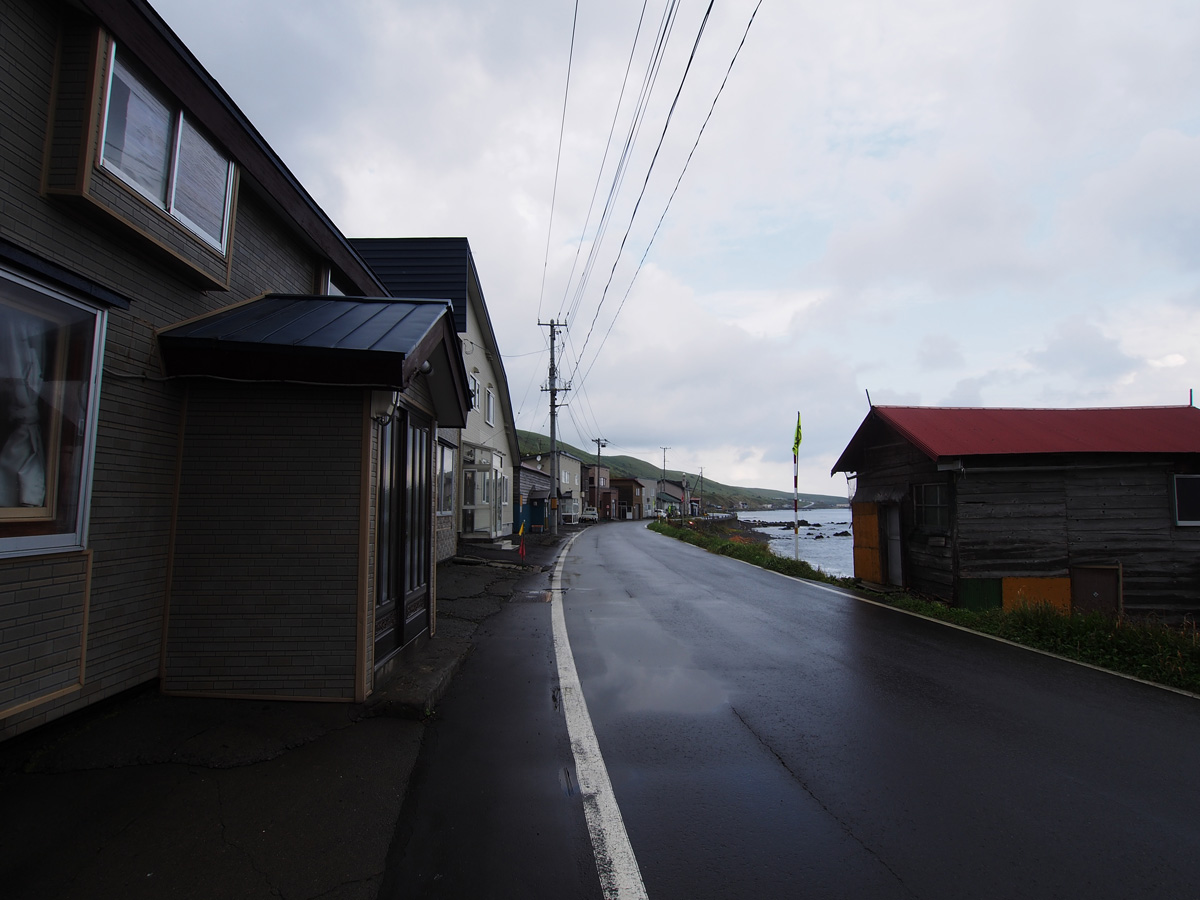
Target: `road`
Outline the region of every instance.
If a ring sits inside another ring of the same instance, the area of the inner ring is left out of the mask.
[[[1200,897],[1200,775],[1194,761],[1200,742],[1200,702],[866,603],[820,585],[787,579],[648,532],[638,523],[613,523],[585,530],[565,558],[563,611],[583,694],[649,898],[805,897],[886,898]],[[562,821],[556,846],[534,846],[515,867],[537,868],[548,858],[563,869],[556,896],[595,896],[581,811],[574,796],[540,790]],[[542,712],[537,722],[546,761],[513,776],[501,760],[483,766],[487,796],[514,796],[511,779],[530,785],[571,767],[560,721]],[[514,666],[509,676],[536,684],[530,695],[553,693],[554,676],[539,643],[532,641],[525,657],[537,660],[537,678]],[[542,640],[545,603],[517,613]],[[496,886],[512,876],[496,871],[490,896],[518,896]],[[511,715],[503,728],[526,729],[522,715]],[[466,685],[486,693],[486,678]],[[476,741],[490,726],[474,723]]]

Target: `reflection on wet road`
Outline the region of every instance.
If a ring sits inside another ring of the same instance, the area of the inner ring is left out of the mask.
[[[637,523],[614,523],[586,530],[566,559],[564,609],[578,673],[620,808],[650,897],[1151,897],[1200,895],[1200,829],[1190,801],[1200,787],[1191,759],[1200,738],[1200,702],[946,628],[709,554],[648,532]]]

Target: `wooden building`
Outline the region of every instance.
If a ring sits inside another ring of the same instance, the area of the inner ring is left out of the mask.
[[[22,731],[156,679],[164,691],[208,695],[352,701],[366,697],[434,627],[432,436],[439,427],[462,428],[468,404],[467,379],[452,311],[444,301],[397,302],[225,93],[145,0],[0,0],[0,52],[5,90],[0,93],[0,574],[0,738]]]
[[[1092,610],[1176,618],[1200,612],[1200,410],[1190,407],[1083,409],[973,409],[873,406],[832,470],[855,479],[852,501],[855,575],[867,582],[896,586],[962,606],[983,608],[1045,602],[1065,610]]]

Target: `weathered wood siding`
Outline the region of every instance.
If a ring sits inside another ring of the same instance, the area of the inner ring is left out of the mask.
[[[957,482],[957,545],[961,577],[1069,577],[1071,566],[1120,565],[1123,573],[1124,610],[1129,613],[1176,615],[1200,610],[1200,528],[1175,526],[1172,505],[1172,474],[1187,463],[1164,458],[1104,461],[1076,459],[1062,469],[1035,469],[1031,458],[1015,462],[1011,471],[966,472]]]
[[[954,525],[953,486],[949,473],[938,471],[936,464],[910,444],[881,429],[876,442],[865,450],[865,463],[858,475],[854,499],[856,503],[875,503],[879,519],[884,515],[882,506],[897,503],[900,507],[903,578],[905,588],[950,601],[954,599],[953,531]],[[951,489],[951,529],[949,533],[933,533],[917,528],[914,518],[912,498],[912,485],[935,482],[949,484]],[[885,581],[884,570],[877,572],[879,582]],[[883,547],[880,555],[881,561],[888,548]],[[855,532],[857,542],[859,529],[856,521]],[[872,580],[865,572],[859,576]]]

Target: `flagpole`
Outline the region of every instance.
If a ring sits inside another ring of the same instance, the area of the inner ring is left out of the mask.
[[[800,414],[798,410],[796,428],[793,447],[794,477],[794,498],[793,507],[794,517],[793,540],[794,559],[798,562],[798,452],[802,437]]]
[[[794,459],[794,532],[793,536],[794,552],[794,559],[798,561],[798,449],[793,453]]]

